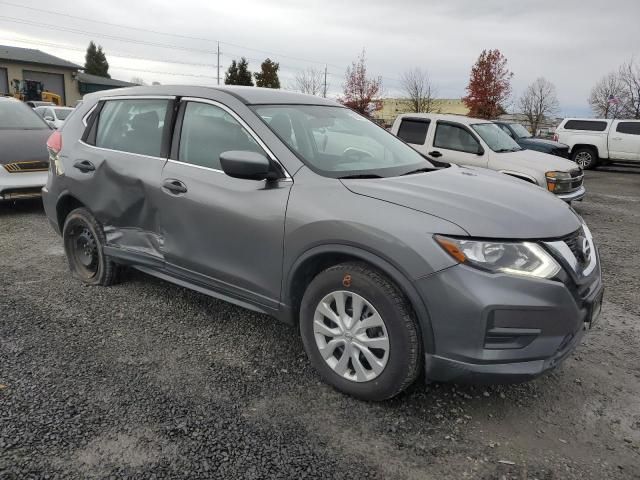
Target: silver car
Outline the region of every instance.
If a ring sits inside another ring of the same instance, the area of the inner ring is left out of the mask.
[[[597,249],[586,223],[566,204],[540,188],[495,172],[432,163],[399,139],[358,114],[330,100],[271,89],[159,86],[122,89],[89,95],[50,140],[51,170],[43,193],[46,213],[54,229],[61,234],[72,274],[88,285],[108,285],[116,281],[118,268],[129,266],[179,285],[279,318],[299,330],[308,357],[323,379],[344,392],[366,400],[384,400],[399,394],[422,374],[427,380],[462,382],[516,382],[531,379],[556,366],[576,347],[588,327],[598,318],[603,290]]]

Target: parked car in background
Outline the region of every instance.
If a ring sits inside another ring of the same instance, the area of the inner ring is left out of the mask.
[[[640,120],[585,119],[575,118],[569,118],[563,120],[557,128],[554,140],[567,144],[570,149],[571,158],[584,169],[594,169],[600,164],[618,161],[635,162],[640,162]]]
[[[523,149],[497,125],[491,121],[455,115],[425,114],[401,114],[396,118],[391,131],[424,155],[440,161],[469,166],[488,168],[537,185],[553,193],[565,202],[569,202],[582,199],[585,194],[582,171],[573,161],[535,151]]]
[[[64,123],[66,119],[74,110],[73,108],[69,107],[45,106],[35,107],[34,111],[42,117],[48,125],[55,129],[59,129]]]
[[[556,141],[534,137],[524,126],[518,123],[513,122],[493,121],[497,125],[515,141],[518,145],[524,149],[537,151],[565,158],[569,158],[569,147]]]
[[[308,357],[323,379],[340,390],[366,400],[383,400],[400,393],[423,372],[429,380],[507,382],[528,380],[556,366],[577,346],[586,329],[598,318],[603,290],[597,249],[587,226],[573,209],[538,187],[488,170],[434,165],[413,149],[366,118],[331,100],[279,90],[241,87],[156,86],[127,88],[88,94],[62,130],[54,132],[48,142],[52,165],[43,194],[46,213],[53,228],[61,235],[72,275],[89,285],[111,285],[119,265],[126,264],[179,285],[280,318],[299,330]]]
[[[51,128],[30,108],[22,102],[11,97],[0,97],[0,200],[11,200],[28,198],[40,196],[42,187],[46,184],[49,163],[46,142],[51,133]]]
[[[25,104],[34,109],[37,107],[44,106],[58,106],[54,103],[49,101],[26,101]]]

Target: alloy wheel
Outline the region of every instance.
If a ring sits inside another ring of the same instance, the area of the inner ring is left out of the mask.
[[[591,153],[586,151],[582,151],[577,154],[575,158],[575,161],[580,167],[584,169],[589,167],[593,159],[593,157]]]
[[[366,382],[377,378],[384,370],[388,362],[390,346],[386,326],[383,319],[371,303],[358,294],[348,291],[334,291],[325,296],[316,307],[314,317],[313,328],[316,344],[322,357],[334,372],[344,378],[356,382]]]

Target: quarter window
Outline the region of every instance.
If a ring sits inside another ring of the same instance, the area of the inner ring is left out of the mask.
[[[620,122],[617,126],[616,131],[620,133],[635,135],[640,135],[640,121],[638,122]]]
[[[435,147],[471,153],[478,153],[480,146],[478,142],[467,130],[460,126],[448,123],[442,123],[438,122],[435,135],[434,144]]]
[[[186,106],[183,119],[180,139],[178,160],[190,164],[214,169],[221,170],[220,155],[227,151],[250,151],[265,154],[259,145],[234,117],[226,111],[218,106],[190,101]]]
[[[411,144],[424,145],[430,122],[429,120],[403,119],[400,124],[397,136],[406,142]]]
[[[114,150],[151,156],[161,157],[165,119],[167,115],[169,100],[157,99],[141,99],[139,100],[110,100],[106,101],[98,119],[96,139],[96,146]]]
[[[601,121],[577,120],[570,120],[565,123],[564,129],[569,130],[597,131],[605,131],[607,127],[607,122]]]

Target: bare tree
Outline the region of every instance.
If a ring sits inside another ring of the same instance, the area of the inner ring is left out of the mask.
[[[544,118],[556,114],[559,108],[559,103],[557,98],[555,86],[550,82],[541,76],[531,84],[527,88],[519,101],[519,107],[530,123],[532,132],[535,135],[541,122]]]
[[[603,118],[618,118],[622,115],[625,108],[624,101],[624,87],[619,75],[615,72],[611,72],[599,80],[592,90],[589,99],[589,103],[593,113],[596,117]]]
[[[413,112],[420,113],[428,113],[433,111],[435,102],[436,89],[431,82],[427,72],[419,68],[405,71],[401,77],[401,85],[410,101]]]
[[[622,65],[619,70],[619,78],[623,89],[622,98],[625,118],[640,119],[640,66],[631,59],[630,61]]]
[[[131,83],[133,83],[139,85],[147,85],[143,78],[136,76],[135,76],[131,78]]]
[[[314,95],[326,95],[324,80],[324,72],[312,67],[305,70],[298,72],[295,77],[295,89],[303,93]]]

